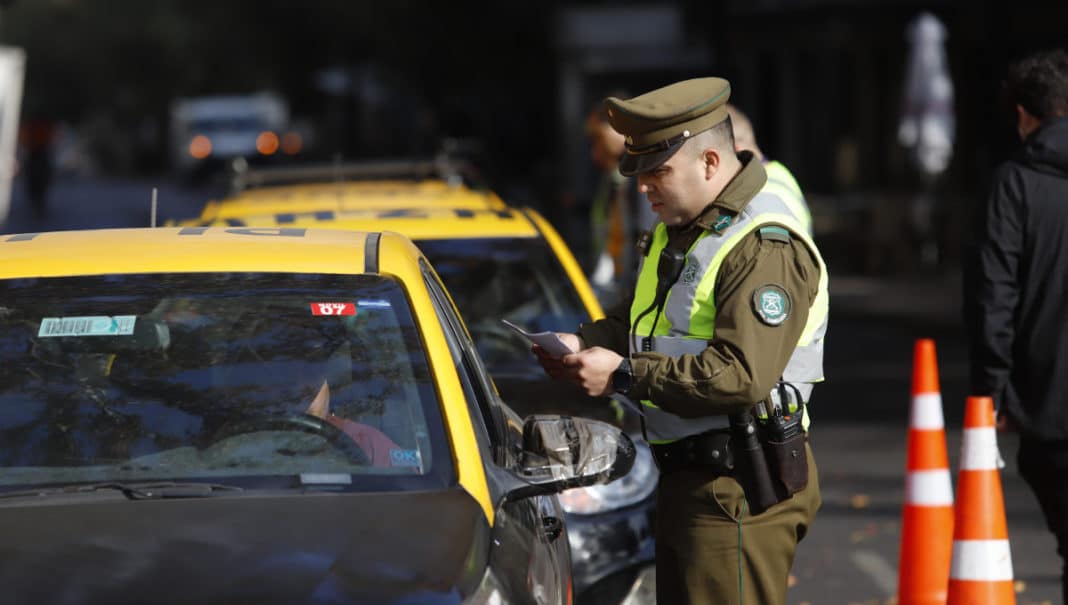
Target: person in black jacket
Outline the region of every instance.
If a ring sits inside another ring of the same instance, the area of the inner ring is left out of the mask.
[[[1056,540],[1063,565],[1068,559],[1068,52],[1054,50],[1032,54],[1011,65],[1004,85],[1005,99],[1015,113],[1017,131],[1023,144],[1018,153],[996,169],[985,208],[976,215],[975,248],[964,287],[965,316],[969,324],[973,395],[991,395],[997,408],[999,429],[1016,429],[1021,436],[1017,461],[1020,473],[1034,491]],[[1062,568],[1062,590],[1068,599],[1068,573]]]

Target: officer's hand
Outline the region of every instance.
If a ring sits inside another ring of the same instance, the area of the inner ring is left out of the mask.
[[[1002,411],[997,411],[995,425],[997,433],[998,432],[1010,433],[1017,432],[1017,426],[1010,416]]]
[[[530,349],[535,355],[537,360],[547,374],[554,379],[561,380],[569,380],[570,378],[566,371],[561,358],[551,356],[545,349],[535,343]]]
[[[555,379],[571,379],[570,374],[566,373],[561,358],[551,356],[545,349],[535,343],[530,349],[548,375]],[[584,344],[579,336],[569,333],[556,333],[557,337],[567,346],[573,351],[577,351],[581,350]]]
[[[581,338],[577,334],[569,333],[562,333],[558,332],[556,335],[568,348],[575,352],[579,352],[584,348],[584,344]]]
[[[589,396],[605,396],[613,393],[611,381],[612,374],[619,365],[623,358],[613,351],[600,347],[593,347],[573,354],[565,355],[561,360],[566,374],[572,382],[577,383]]]

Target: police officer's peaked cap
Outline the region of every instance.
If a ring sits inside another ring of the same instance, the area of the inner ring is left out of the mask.
[[[681,81],[626,100],[610,96],[604,101],[610,123],[614,129],[626,137],[625,152],[620,162],[619,171],[627,177],[652,170],[664,163],[691,137],[712,127],[727,118],[726,104],[730,95],[730,83],[723,78],[707,77]]]

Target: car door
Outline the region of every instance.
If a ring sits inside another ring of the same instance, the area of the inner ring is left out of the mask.
[[[490,562],[502,583],[508,587],[510,596],[520,602],[543,604],[569,603],[571,594],[570,551],[563,521],[564,515],[556,495],[531,497],[498,505],[494,526]],[[438,277],[429,264],[423,262],[424,278],[442,324],[468,400],[469,408],[485,464],[506,468],[512,463],[511,454],[519,448],[523,421],[501,402],[471,339]],[[491,485],[491,495],[496,503],[502,502],[501,493]]]

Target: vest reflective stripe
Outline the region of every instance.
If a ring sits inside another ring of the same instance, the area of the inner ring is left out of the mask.
[[[798,183],[790,171],[782,163],[775,161],[771,161],[764,165],[768,180],[763,190],[780,196],[790,208],[793,214],[801,224],[808,235],[812,236],[812,223],[811,214]]]
[[[643,315],[655,297],[656,267],[660,252],[667,245],[667,233],[664,224],[657,224],[647,256],[642,258],[631,314],[631,321],[636,337],[630,341],[631,352],[640,351],[640,337],[651,334],[652,350],[672,356],[701,353],[712,338],[716,313],[714,289],[719,267],[737,243],[756,229],[771,224],[786,226],[809,247],[818,263],[820,275],[817,297],[810,308],[807,323],[783,374],[783,379],[796,385],[806,401],[812,392],[812,383],[822,381],[823,338],[826,331],[828,313],[827,272],[821,256],[790,204],[778,195],[762,190],[735,218],[733,223],[720,234],[708,232],[701,235],[686,254],[686,264],[679,279],[669,291],[662,315],[653,330],[655,310]],[[647,412],[646,425],[652,441],[670,441],[709,430],[729,426],[725,415],[684,419],[659,409],[652,401],[642,401]]]

